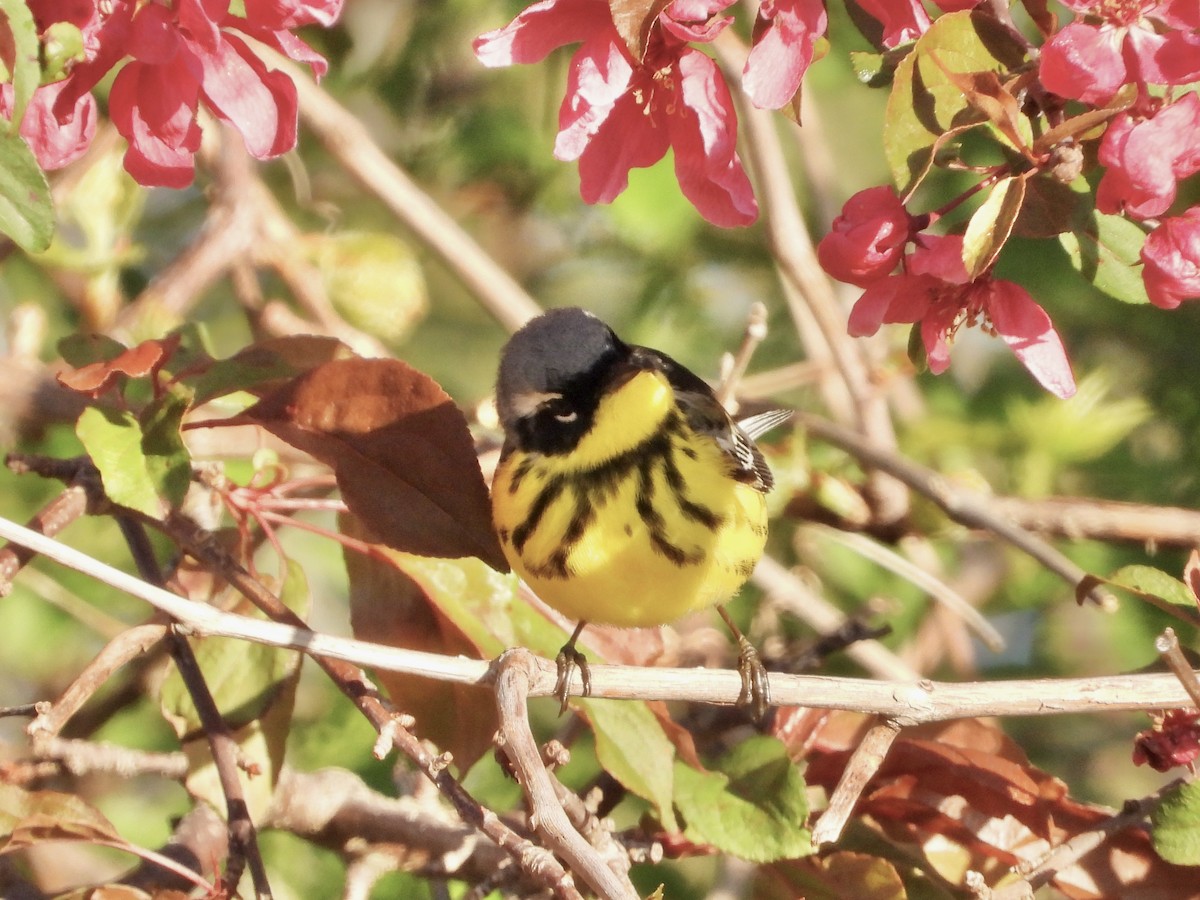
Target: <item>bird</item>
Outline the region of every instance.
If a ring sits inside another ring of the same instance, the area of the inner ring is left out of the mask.
[[[513,334],[500,354],[495,403],[505,437],[492,485],[492,520],[505,555],[513,568],[544,602],[578,623],[557,657],[556,695],[564,712],[574,671],[578,668],[584,697],[592,691],[587,659],[575,646],[588,622],[634,628],[667,625],[693,610],[716,606],[739,644],[740,704],[760,721],[770,703],[770,684],[758,653],[722,606],[741,588],[763,553],[767,536],[766,496],[775,480],[754,439],[789,418],[791,411],[775,410],[738,422],[729,415],[705,381],[663,352],[623,342],[600,318],[578,307],[563,307],[536,316]]]

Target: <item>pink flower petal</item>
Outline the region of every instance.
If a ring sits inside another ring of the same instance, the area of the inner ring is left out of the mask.
[[[890,273],[899,261],[912,229],[912,219],[892,188],[880,186],[862,190],[850,198],[832,224],[829,232],[819,243],[817,249],[818,259],[825,271],[838,280],[864,287]]]
[[[631,169],[652,165],[664,156],[668,148],[668,136],[664,128],[654,126],[631,94],[627,94],[612,107],[609,114],[579,156],[580,193],[584,201],[591,204],[610,202],[628,187],[628,174]]]
[[[478,36],[473,43],[474,52],[480,62],[489,67],[500,67],[514,64],[539,62],[555,48],[568,44],[585,41],[606,30],[620,44],[607,2],[603,0],[543,0],[526,8],[505,27]]]
[[[760,6],[760,23],[765,19],[767,27],[757,35],[745,66],[743,88],[754,104],[761,108],[776,109],[788,104],[799,89],[804,74],[812,59],[816,41],[827,29],[827,16],[824,4],[819,0],[773,0]]]
[[[181,188],[189,186],[194,178],[194,154],[200,145],[201,133],[195,119],[195,104],[198,97],[198,86],[191,84],[191,91],[179,75],[187,76],[186,68],[177,61],[173,65],[152,67],[136,62],[129,63],[117,75],[109,95],[109,112],[115,127],[130,144],[124,158],[124,167],[139,184]],[[153,114],[153,120],[146,117],[147,110]]]
[[[949,284],[962,285],[968,283],[969,279],[963,258],[963,237],[959,235],[936,235],[920,234],[917,239],[918,246],[909,257],[908,268],[911,273],[917,275],[930,275]]]
[[[997,332],[1026,368],[1045,389],[1063,399],[1073,396],[1077,388],[1064,346],[1048,315],[1021,286],[1009,281],[996,280],[988,283],[985,289],[990,293],[986,303],[988,315]]]
[[[893,48],[917,39],[922,34],[930,27],[931,22],[927,12],[919,0],[858,0],[860,7],[883,25],[883,45],[888,48]]]
[[[635,71],[615,30],[611,36],[600,35],[584,44],[573,57],[568,75],[568,83],[559,114],[559,130],[554,147],[555,158],[565,161],[579,159],[616,106],[629,92]],[[652,81],[643,74],[641,109],[649,101],[654,89]],[[651,127],[649,117],[639,128]],[[629,101],[634,102],[635,98],[630,94]]]
[[[1099,27],[1077,21],[1069,24],[1056,33],[1041,49],[1040,74],[1043,87],[1060,96],[1097,104],[1106,103],[1129,78],[1123,54],[1126,30],[1103,26]]]
[[[97,117],[97,103],[90,93],[80,96],[73,107],[67,110],[65,115],[56,112],[56,101],[66,82],[57,82],[37,88],[26,110],[19,132],[29,146],[42,170],[53,170],[62,168],[80,157],[88,149],[95,134]],[[0,84],[0,115],[11,118],[13,88],[11,83]]]
[[[328,28],[334,24],[339,16],[343,5],[343,0],[244,0],[246,18],[258,26],[271,31],[286,30],[313,24]]]
[[[758,210],[752,187],[736,153],[737,123],[732,97],[723,76],[711,58],[699,51],[687,49],[679,57],[677,87],[681,108],[668,116],[671,144],[675,151],[675,170],[682,191],[707,220],[723,227],[747,226],[757,218]]]
[[[203,90],[207,103],[218,116],[228,121],[242,134],[247,150],[258,160],[280,155],[296,145],[298,107],[295,86],[285,73],[271,70],[238,38],[229,33],[222,33],[222,39],[214,53],[204,59]]]

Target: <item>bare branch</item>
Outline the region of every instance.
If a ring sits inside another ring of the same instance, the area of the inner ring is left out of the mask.
[[[1191,699],[1173,674],[1141,674],[1083,678],[951,683],[927,681],[885,681],[772,673],[772,693],[777,704],[855,710],[894,719],[901,726],[979,716],[1038,716],[1082,712],[1172,708],[1187,705]],[[199,633],[237,638],[304,651],[329,671],[334,670],[338,685],[363,709],[378,731],[388,725],[394,714],[376,697],[363,674],[353,681],[346,663],[423,676],[456,683],[481,683],[487,678],[487,662],[385,646],[313,632],[302,625],[263,621],[224,612],[157,588],[49,538],[0,518],[0,535],[150,603]],[[735,670],[698,670],[602,665],[591,665],[593,698],[682,700],[735,706],[742,682]],[[552,661],[540,660],[528,694],[538,697],[553,695],[557,671]],[[402,750],[435,777],[445,768],[414,740]],[[239,590],[264,591],[246,576],[228,568],[222,571]],[[217,550],[194,538],[185,542],[186,549],[211,561]]]
[[[528,651],[519,648],[505,652],[496,662],[494,684],[502,740],[501,749],[511,762],[529,801],[531,822],[551,852],[565,860],[568,866],[601,896],[608,898],[637,898],[639,894],[628,879],[628,860],[625,870],[620,872],[609,866],[596,850],[574,828],[559,801],[551,778],[545,768],[530,729],[527,707],[530,686],[538,675],[537,659]],[[561,897],[580,898],[569,875],[562,871],[556,891]],[[539,848],[537,865],[552,871],[558,865],[548,851]]]

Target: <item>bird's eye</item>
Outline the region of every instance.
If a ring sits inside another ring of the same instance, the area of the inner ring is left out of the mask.
[[[561,398],[557,398],[546,405],[547,411],[551,413],[555,420],[561,423],[568,424],[577,420],[578,414],[571,405]]]

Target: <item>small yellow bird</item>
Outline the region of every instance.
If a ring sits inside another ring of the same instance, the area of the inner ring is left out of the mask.
[[[766,496],[774,480],[753,438],[786,420],[791,412],[775,411],[735,423],[703,380],[662,352],[623,343],[602,320],[578,308],[562,308],[538,316],[514,334],[502,352],[497,385],[497,407],[506,438],[492,487],[493,520],[505,554],[513,567],[545,602],[579,623],[559,655],[557,692],[564,709],[572,670],[579,666],[585,696],[591,691],[587,663],[574,644],[588,622],[634,627],[664,625],[695,609],[716,605],[739,641],[740,701],[760,719],[770,702],[769,683],[756,651],[721,607],[745,582],[762,554],[767,536]]]

